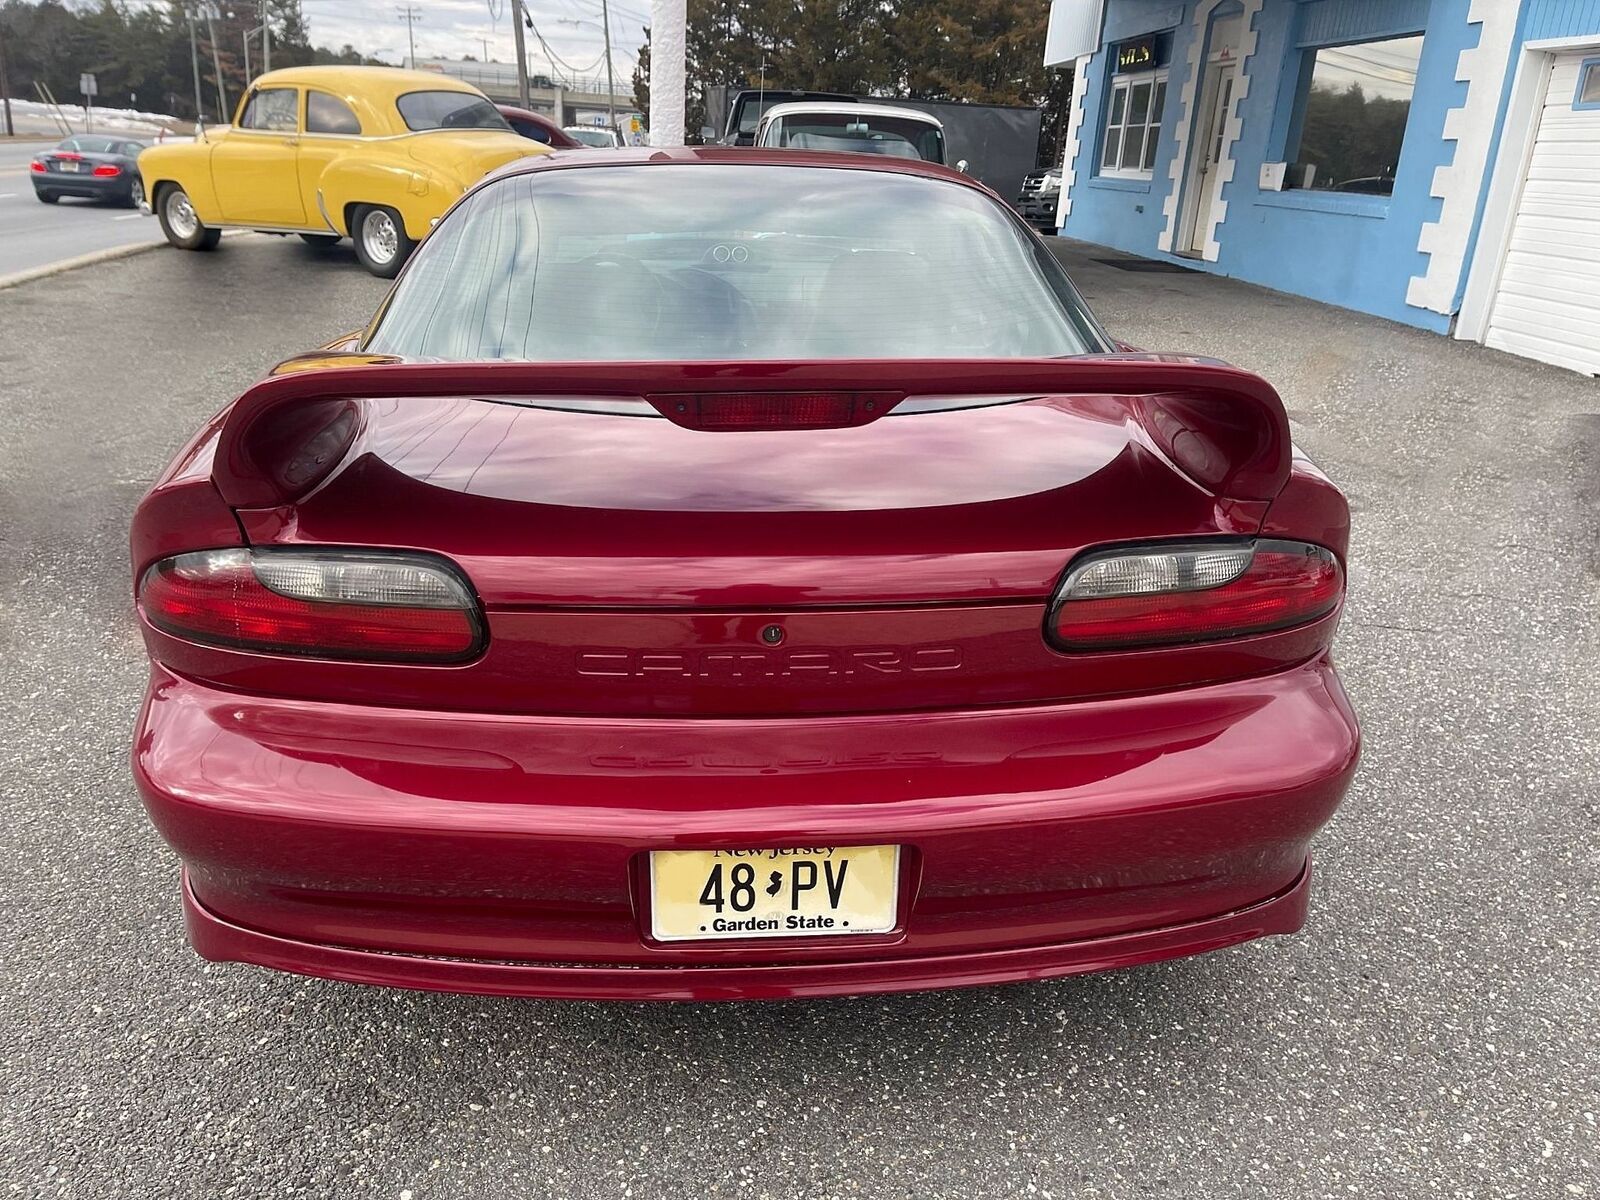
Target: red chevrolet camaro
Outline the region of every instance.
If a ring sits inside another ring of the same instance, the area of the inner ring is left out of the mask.
[[[363,333],[283,364],[205,425],[140,503],[132,530],[133,581],[152,674],[135,736],[134,772],[153,821],[182,858],[188,932],[199,954],[343,980],[504,995],[640,999],[789,998],[1039,979],[1193,954],[1302,926],[1312,841],[1356,770],[1359,730],[1329,655],[1344,596],[1349,509],[1337,488],[1293,449],[1283,404],[1263,379],[1212,360],[1119,352],[1041,241],[997,197],[961,174],[917,161],[705,148],[527,158],[482,181],[441,220]]]

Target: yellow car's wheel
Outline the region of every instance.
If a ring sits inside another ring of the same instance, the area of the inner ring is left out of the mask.
[[[388,279],[396,276],[417,243],[406,234],[403,221],[397,212],[384,206],[360,206],[355,211],[352,232],[357,254],[363,266],[373,275]]]
[[[221,234],[220,230],[208,228],[200,220],[189,198],[183,190],[175,184],[165,184],[159,187],[156,196],[156,210],[163,232],[170,244],[179,248],[191,250],[211,250],[218,244]]]

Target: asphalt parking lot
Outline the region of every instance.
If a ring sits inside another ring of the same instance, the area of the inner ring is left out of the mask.
[[[496,1198],[537,1196],[1250,1197],[1556,1197],[1600,1195],[1600,960],[1597,835],[1600,615],[1600,382],[1204,275],[1127,273],[1063,246],[1081,286],[1114,333],[1150,348],[1204,350],[1265,373],[1284,393],[1301,445],[1350,493],[1356,516],[1350,604],[1337,652],[1368,737],[1364,766],[1342,811],[1321,837],[1308,931],[1183,962],[1046,984],[868,1000],[697,1007],[530,1003],[390,992],[201,963],[182,942],[175,861],[143,818],[125,762],[144,664],[131,616],[124,535],[134,500],[197,424],[277,359],[363,323],[384,290],[343,252],[320,256],[292,239],[236,238],[210,256],[164,250],[0,292],[0,610],[6,685],[0,692],[0,1007],[0,1185],[19,1196]]]

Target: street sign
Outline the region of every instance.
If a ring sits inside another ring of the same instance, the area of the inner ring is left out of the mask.
[[[93,97],[98,95],[96,75],[89,73],[81,73],[80,78],[80,93],[87,97]]]

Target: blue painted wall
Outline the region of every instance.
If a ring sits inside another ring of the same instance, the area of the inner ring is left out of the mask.
[[[1528,0],[1528,6],[1525,12],[1522,33],[1523,40],[1539,40],[1551,38],[1600,35],[1600,0]]]
[[[1255,21],[1259,44],[1242,66],[1252,82],[1240,109],[1242,133],[1233,148],[1235,175],[1224,191],[1228,216],[1216,233],[1222,251],[1217,262],[1175,261],[1443,332],[1451,318],[1406,304],[1411,277],[1425,273],[1428,259],[1416,249],[1423,223],[1437,219],[1440,202],[1429,195],[1435,169],[1451,160],[1455,144],[1442,139],[1445,114],[1464,100],[1465,86],[1454,79],[1460,51],[1477,43],[1478,27],[1467,22],[1468,0],[1266,0]],[[1260,163],[1283,160],[1303,56],[1321,44],[1426,31],[1426,40],[1393,197],[1262,191],[1258,185]],[[1175,134],[1191,41],[1206,34],[1194,23],[1195,1],[1109,0],[1102,44],[1164,29],[1174,32],[1168,98],[1153,181],[1098,179],[1096,169],[1111,63],[1104,49],[1089,62],[1077,175],[1064,234],[1150,257],[1171,258],[1156,249],[1176,146]],[[1545,0],[1571,8],[1575,0]]]

